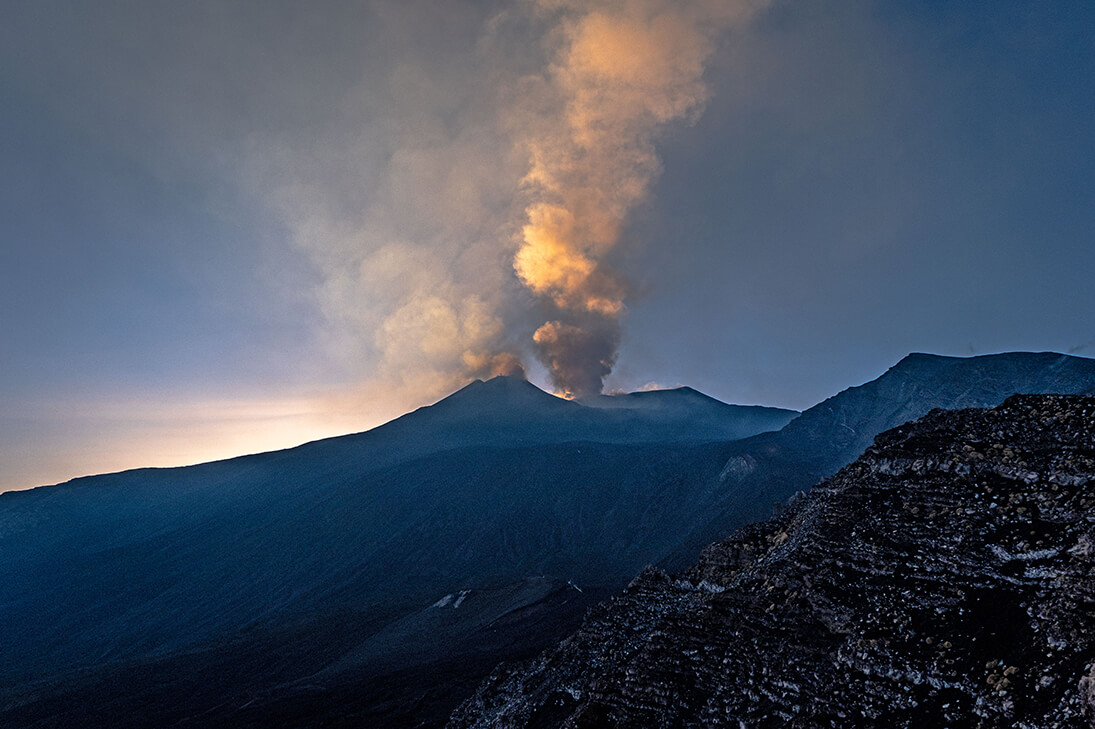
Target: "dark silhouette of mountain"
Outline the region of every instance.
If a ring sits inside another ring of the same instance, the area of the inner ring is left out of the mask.
[[[579,403],[589,408],[612,412],[600,416],[629,421],[636,438],[641,432],[653,442],[678,441],[685,438],[698,441],[735,440],[762,432],[771,432],[779,429],[771,427],[777,418],[786,417],[784,425],[799,414],[792,411],[778,411],[774,413],[770,407],[729,405],[688,387],[679,387],[674,389],[643,391],[623,394],[594,396],[580,399]]]
[[[694,567],[674,578],[653,568],[643,572],[621,595],[593,610],[576,633],[520,668],[498,670],[454,715],[449,729],[584,727],[635,729],[650,727],[1031,727],[1083,729],[1095,725],[1095,493],[1095,397],[1015,396],[993,410],[934,411],[918,421],[883,434],[865,454],[773,520],[748,527],[707,549]]]
[[[445,660],[461,665],[468,689],[502,656],[528,654],[573,625],[591,602],[626,583],[635,570],[670,551],[711,499],[705,488],[721,466],[720,440],[783,426],[798,413],[772,408],[735,408],[686,390],[665,393],[661,407],[592,408],[551,396],[523,380],[503,377],[471,384],[451,396],[365,433],[310,443],[293,449],[184,468],[143,470],[79,479],[63,485],[0,495],[0,604],[6,619],[0,623],[0,684],[36,687],[3,695],[4,725],[39,713],[60,727],[78,715],[83,726],[149,726],[194,717],[218,705],[222,718],[247,704],[274,705],[286,694],[322,705],[343,686],[380,685],[389,676],[393,692],[428,690]],[[458,608],[431,608],[443,595],[464,593]],[[188,687],[207,680],[222,687],[193,692]],[[364,706],[389,724],[399,718]],[[114,715],[119,704],[132,707],[124,720]],[[417,694],[395,702],[412,706],[423,697]],[[435,718],[442,721],[458,695]],[[442,631],[434,617],[448,615]],[[258,725],[270,718],[252,711]],[[223,718],[229,726],[247,718]]]
[[[687,387],[673,389],[586,398],[576,401],[568,401],[548,394],[523,379],[515,377],[496,377],[486,382],[476,381],[427,410],[430,423],[445,428],[458,421],[466,439],[462,444],[511,442],[518,444],[537,444],[583,440],[610,443],[699,443],[739,439],[759,433],[778,430],[799,415],[796,411],[766,407],[729,405]],[[423,426],[419,420],[412,420],[415,429]]]
[[[1018,352],[964,358],[915,353],[907,356],[880,377],[861,386],[851,387],[807,410],[778,432],[765,433],[732,443],[729,456],[720,475],[720,485],[728,497],[723,506],[706,520],[699,519],[696,530],[663,566],[673,570],[691,562],[702,547],[747,523],[765,518],[781,503],[848,464],[868,447],[876,435],[939,408],[950,409],[996,406],[1011,394],[1095,394],[1095,360],[1053,353],[1030,353]]]

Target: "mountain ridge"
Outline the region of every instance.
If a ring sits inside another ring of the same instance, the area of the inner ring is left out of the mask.
[[[727,404],[689,387],[641,394],[686,390],[699,396],[692,401],[706,406],[706,412],[688,411],[687,403],[677,403],[678,420],[669,427],[652,427],[638,407],[622,407],[636,422],[628,423],[629,415],[604,413],[605,408],[592,407],[547,393],[523,377],[501,375],[485,380],[474,380],[433,404],[425,405],[365,431],[326,437],[285,448],[178,466],[132,468],[114,472],[79,476],[62,482],[0,493],[0,500],[44,488],[85,486],[92,480],[129,474],[175,472],[187,469],[215,469],[218,464],[238,464],[308,455],[320,449],[352,450],[374,439],[396,449],[387,460],[418,456],[448,448],[482,444],[493,441],[527,443],[591,440],[623,443],[657,441],[700,442],[744,437],[768,429],[777,429],[799,415],[795,410],[764,406]],[[431,440],[445,445],[431,448],[418,445],[410,448],[400,440],[425,423],[430,430],[424,439],[419,433],[415,440]],[[514,434],[514,428],[542,427],[532,434]],[[742,420],[741,424],[713,424],[720,418]],[[467,429],[454,439],[450,430],[457,427]],[[701,414],[699,427],[685,421]],[[671,428],[683,428],[685,432],[674,435]],[[559,423],[560,416],[570,419]]]
[[[1013,394],[1095,394],[1095,359],[1050,352],[1011,352],[998,354],[958,357],[920,353],[911,353],[872,381],[848,388],[807,409],[780,430],[751,436],[732,443],[721,481],[735,493],[721,514],[715,515],[695,531],[676,554],[662,565],[671,568],[684,566],[705,545],[748,522],[767,518],[773,509],[796,493],[837,472],[866,449],[878,434],[924,415],[934,408],[994,407]]]

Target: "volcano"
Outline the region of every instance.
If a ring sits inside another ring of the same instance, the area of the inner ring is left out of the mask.
[[[591,606],[624,587],[649,563],[668,569],[692,563],[704,545],[759,517],[858,456],[877,432],[938,407],[993,406],[1015,392],[1095,392],[1095,361],[1062,355],[1018,353],[966,359],[911,355],[874,382],[850,389],[804,412],[727,405],[688,388],[566,401],[519,379],[504,377],[471,384],[445,399],[372,430],[275,452],[182,468],[135,470],[0,496],[0,724],[7,726],[158,727],[186,721],[202,727],[439,726],[498,662],[529,658],[575,628]]]

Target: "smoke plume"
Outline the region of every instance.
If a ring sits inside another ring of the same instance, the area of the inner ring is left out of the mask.
[[[628,213],[647,196],[660,168],[654,144],[658,131],[674,120],[692,120],[702,111],[708,96],[702,73],[718,32],[747,16],[753,7],[747,2],[655,0],[539,0],[538,9],[556,21],[548,37],[555,46],[547,73],[525,82],[538,102],[531,112],[514,116],[513,125],[530,164],[522,185],[528,198],[513,267],[522,284],[557,310],[557,315],[534,333],[536,352],[558,390],[569,397],[597,393],[614,365],[629,284],[607,266],[605,256],[620,243]]]
[[[439,16],[428,18],[401,3],[370,4],[368,53],[362,52],[360,70],[317,67],[315,75],[331,85],[309,83],[322,102],[307,109],[324,123],[274,128],[254,142],[249,178],[263,193],[318,274],[316,302],[327,323],[326,351],[346,380],[363,382],[362,400],[370,409],[380,402],[415,401],[443,395],[474,377],[523,373],[519,354],[530,351],[543,363],[557,392],[574,397],[598,392],[615,365],[630,284],[612,267],[610,253],[619,249],[629,214],[648,194],[660,168],[654,142],[668,123],[696,118],[708,98],[702,72],[719,33],[750,14],[750,0],[526,0],[488,17],[482,3],[457,0],[435,4]]]
[[[558,392],[568,398],[599,393],[604,379],[611,371],[615,363],[619,332],[610,319],[582,327],[555,321],[548,321],[536,331],[533,337],[538,357],[548,369],[553,384]]]

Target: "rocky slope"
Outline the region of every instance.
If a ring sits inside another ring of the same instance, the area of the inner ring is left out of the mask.
[[[810,408],[779,431],[760,434],[731,444],[719,481],[726,496],[721,508],[699,521],[693,533],[664,565],[674,570],[691,563],[703,547],[747,523],[767,518],[775,505],[783,503],[797,491],[807,489],[857,458],[878,434],[924,415],[934,408],[956,409],[994,407],[1013,394],[1095,394],[1095,360],[1053,353],[1014,352],[964,358],[911,353],[875,380],[847,389]]]
[[[791,506],[781,517],[745,528],[707,549],[694,567],[676,577],[651,569],[639,576],[622,595],[592,610],[579,631],[532,662],[511,670],[500,669],[452,716],[451,729],[478,727],[1016,727],[1042,728],[1095,726],[1095,397],[1015,396],[993,410],[938,411],[879,436],[863,456]]]

